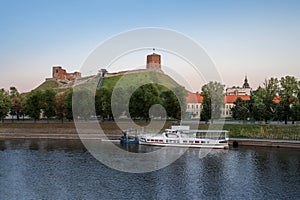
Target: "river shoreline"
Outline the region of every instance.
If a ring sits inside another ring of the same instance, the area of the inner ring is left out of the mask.
[[[63,123],[56,123],[52,122],[48,123],[37,123],[31,122],[22,123],[0,123],[0,138],[3,139],[68,139],[77,140],[82,139],[113,140],[119,139],[122,134],[122,131],[115,122],[108,122],[98,123],[101,127],[101,131],[90,128],[90,123],[80,123],[81,128],[85,129],[85,134],[81,134],[79,135],[75,125],[73,122]],[[232,125],[229,126],[225,124],[224,129],[235,131],[229,135],[229,143],[231,147],[246,146],[264,147],[287,148],[295,148],[300,149],[300,140],[287,138],[278,138],[273,137],[277,129],[279,132],[286,127],[291,129],[291,126],[282,125],[282,128],[278,129],[278,125],[272,127],[274,133],[271,138],[268,134],[265,138],[250,137],[252,136],[256,136],[256,134],[251,134],[250,129],[245,138],[243,134],[246,131],[248,126]],[[268,131],[272,126],[261,125],[259,131],[265,132],[266,128]],[[124,122],[122,126],[128,129],[131,129],[132,124]],[[145,126],[148,124],[144,122],[139,122],[138,126]],[[297,135],[298,133],[299,127],[296,124],[295,130]],[[163,127],[166,128],[173,124],[168,123]],[[201,125],[198,128],[203,129],[208,128]],[[160,122],[156,123],[159,127]],[[237,135],[240,131],[241,135]],[[236,136],[243,136],[241,137],[234,137]]]
[[[229,138],[229,140],[228,142],[230,146],[234,148],[238,148],[239,146],[243,146],[262,147],[283,148],[289,148],[300,149],[300,141],[298,140],[279,140],[261,139],[242,138]]]
[[[56,134],[34,133],[33,134],[27,133],[0,133],[0,139],[6,139],[4,140],[15,139],[39,139],[44,140],[42,139],[49,140],[47,139],[58,140],[93,140],[108,141],[112,141],[117,142],[121,135],[114,135],[92,134]],[[229,143],[230,147],[234,148],[238,148],[240,146],[264,147],[281,148],[289,148],[300,149],[300,141],[286,140],[273,140],[265,139],[233,138],[229,138]]]

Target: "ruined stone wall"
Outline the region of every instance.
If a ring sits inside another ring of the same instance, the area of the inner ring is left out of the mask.
[[[55,66],[54,68],[53,66],[52,77],[54,79],[60,81],[71,81],[76,79],[77,78],[81,78],[81,74],[80,72],[68,73],[67,73],[65,69],[64,69],[60,66]]]

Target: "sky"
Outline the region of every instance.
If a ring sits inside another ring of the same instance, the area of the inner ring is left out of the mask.
[[[246,74],[251,86],[255,89],[270,77],[294,76],[300,80],[300,1],[296,0],[234,0],[207,1],[195,0],[175,0],[169,1],[165,0],[149,1],[133,0],[121,1],[61,0],[0,0],[0,88],[8,89],[12,85],[22,92],[28,92],[36,87],[52,75],[52,66],[59,65],[71,72],[80,70],[87,57],[102,43],[113,36],[125,31],[146,27],[156,27],[170,29],[181,33],[191,38],[201,46],[213,61],[226,87],[235,86],[241,86]],[[193,90],[199,90],[203,85],[195,86]]]

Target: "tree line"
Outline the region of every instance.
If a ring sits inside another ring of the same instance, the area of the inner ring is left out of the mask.
[[[258,121],[265,121],[266,123],[270,120],[275,121],[284,121],[286,125],[289,120],[293,123],[300,120],[300,82],[295,77],[291,76],[286,76],[279,79],[275,78],[270,79],[265,81],[262,87],[259,87],[251,96],[249,101],[245,101],[241,99],[236,99],[235,105],[232,109],[233,118],[241,120],[245,120],[248,118],[252,118]]]
[[[111,102],[111,98],[114,88],[109,88],[103,87],[99,88],[94,92],[84,88],[76,91],[72,88],[60,92],[54,89],[38,90],[33,90],[26,94],[20,94],[15,87],[10,87],[9,92],[2,89],[0,91],[0,119],[3,121],[5,117],[9,114],[12,116],[12,120],[19,120],[27,116],[35,121],[40,119],[42,117],[49,120],[54,118],[62,121],[67,120],[73,120],[73,117],[79,118],[87,120],[93,115],[95,115],[103,120],[111,120],[122,115],[136,119],[141,119],[148,120],[152,117],[160,117],[176,119],[180,119],[182,114],[180,103],[185,107],[185,98],[186,94],[184,88],[180,87],[175,88],[176,94],[170,90],[158,84],[147,84],[140,87],[131,94],[129,105],[129,112],[127,112],[120,97],[116,102]],[[156,104],[160,104],[165,108],[166,112],[155,112],[150,116],[149,111],[151,107]],[[123,88],[117,88],[115,92],[119,92],[121,97],[130,92]],[[75,113],[72,107],[72,98],[76,98],[80,101],[76,106]],[[113,114],[112,110],[112,106],[121,107],[117,112]],[[90,98],[94,98],[94,105],[91,105]]]
[[[16,88],[17,87],[10,87],[9,91],[6,91],[3,89],[0,90],[0,119],[3,121],[6,116],[10,114],[12,118],[12,121],[21,119],[27,116],[35,121],[40,119],[41,115],[48,119],[52,118],[56,118],[63,121],[65,119],[72,120],[73,117],[72,112],[72,89],[69,89],[63,92],[57,92],[53,89],[39,90],[33,90],[28,93],[20,94]]]
[[[125,105],[122,97],[131,94],[130,88],[109,88],[103,87],[99,88],[94,92],[84,89],[78,91],[74,94],[76,99],[81,99],[73,114],[72,106],[73,88],[70,88],[64,91],[58,91],[53,89],[39,90],[34,90],[26,94],[20,94],[15,87],[10,87],[9,91],[0,88],[0,119],[4,120],[8,113],[12,116],[12,120],[20,120],[23,116],[28,116],[35,121],[40,119],[42,113],[43,117],[48,119],[55,118],[61,120],[72,120],[74,116],[80,118],[88,120],[95,113],[104,120],[108,119],[112,120],[116,117],[125,116],[129,118],[149,120],[152,117],[157,117],[177,119],[181,119],[186,107],[186,90],[182,87],[177,87],[170,90],[161,85],[152,83],[141,86],[133,92],[130,98],[129,105]],[[276,120],[285,122],[290,121],[294,122],[300,120],[300,82],[294,76],[286,76],[279,79],[275,78],[271,78],[267,80],[251,94],[249,102],[238,98],[231,109],[233,118],[237,120],[246,120],[250,119],[267,122],[271,120]],[[203,97],[201,116],[201,120],[205,121],[219,119],[224,108],[224,85],[218,82],[209,82],[203,86],[201,94]],[[152,107],[152,106],[158,104],[163,106],[166,112],[161,111],[161,106],[154,113],[148,114]],[[119,94],[119,98],[111,102],[112,92]],[[95,101],[93,106],[89,100],[88,96],[92,97]],[[115,113],[112,112],[112,107],[117,108]]]
[[[186,90],[182,87],[176,87],[172,90],[168,89],[161,85],[152,83],[150,84],[145,84],[133,91],[132,90],[134,89],[125,87],[110,88],[102,87],[96,90],[95,97],[95,108],[96,114],[104,119],[108,119],[112,120],[121,116],[133,119],[142,119],[148,121],[152,117],[174,119],[180,119],[182,115],[185,111],[182,107],[186,108]],[[153,112],[149,113],[153,105],[162,105],[158,109]],[[117,97],[112,100],[112,99],[113,91]],[[127,98],[130,99],[128,104],[123,100]],[[164,108],[165,112],[161,111],[162,107]]]
[[[233,118],[237,120],[245,120],[252,119],[258,121],[265,121],[266,124],[269,121],[283,121],[286,123],[289,121],[295,122],[300,120],[300,82],[294,76],[287,76],[279,78],[271,78],[267,80],[250,95],[250,100],[244,100],[240,98],[237,98],[231,110]],[[203,96],[203,106],[201,114],[201,120],[206,121],[220,118],[222,107],[224,108],[224,86],[217,82],[210,82],[203,86],[201,95]]]

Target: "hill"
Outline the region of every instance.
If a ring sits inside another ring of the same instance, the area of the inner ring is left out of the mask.
[[[118,87],[129,87],[132,85],[137,85],[141,83],[156,83],[163,86],[162,88],[171,88],[182,87],[177,82],[167,75],[163,73],[159,72],[151,71],[145,71],[147,70],[136,73],[132,73],[116,75],[112,76],[104,77],[102,82],[101,87],[104,87],[108,89],[113,89],[118,83]],[[79,79],[75,82],[66,82],[49,79],[44,82],[33,90],[40,90],[53,89],[57,91],[63,91],[69,88],[77,86],[82,86],[88,88],[95,88],[99,81],[99,75],[93,76],[85,77]]]
[[[33,90],[40,90],[53,89],[57,89],[59,87],[59,83],[55,80],[47,80],[44,82],[36,88]]]
[[[137,85],[145,83],[155,83],[163,86],[169,88],[181,87],[177,82],[167,75],[163,73],[152,71],[142,71],[144,72],[134,73],[130,73],[122,75],[109,77],[105,77],[103,81],[102,87],[104,87],[110,89],[114,87],[115,87],[117,83],[119,87],[129,87],[132,85]]]

